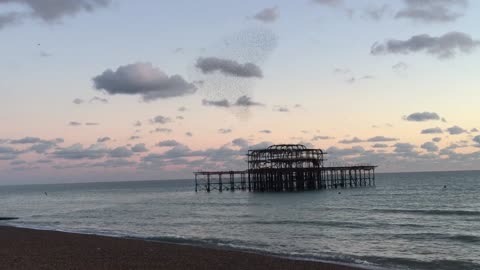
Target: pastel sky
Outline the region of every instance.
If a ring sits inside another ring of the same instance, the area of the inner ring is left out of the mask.
[[[0,64],[0,184],[134,180],[189,179],[195,170],[224,169],[244,169],[246,150],[281,143],[299,143],[328,151],[327,164],[373,163],[384,172],[480,169],[480,80],[480,2],[464,0],[290,0],[238,1],[212,0],[192,1],[118,0],[0,0],[0,29],[2,60]]]

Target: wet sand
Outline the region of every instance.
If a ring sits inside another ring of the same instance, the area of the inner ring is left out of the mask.
[[[121,238],[27,229],[0,226],[0,269],[204,269],[208,270],[223,269],[296,269],[353,270],[358,268],[317,262],[293,260],[258,254],[236,251],[191,246]]]

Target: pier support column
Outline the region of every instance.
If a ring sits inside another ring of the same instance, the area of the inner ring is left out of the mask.
[[[195,172],[195,192],[198,192],[198,184],[197,179],[197,175]]]
[[[377,185],[375,183],[375,168],[373,168],[373,186]]]
[[[210,174],[207,174],[207,192],[210,192],[211,191],[210,186]]]
[[[222,176],[221,172],[218,176],[219,178],[219,191],[222,192],[223,190]]]

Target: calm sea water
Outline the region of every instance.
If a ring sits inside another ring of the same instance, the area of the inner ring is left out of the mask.
[[[480,269],[480,172],[436,172],[424,173],[377,174],[377,187],[295,193],[202,192],[194,193],[193,181],[159,181],[15,186],[0,186],[0,216],[14,216],[20,219],[13,221],[0,221],[0,223],[16,226],[126,237],[136,237],[154,240],[242,249],[307,259],[357,264],[367,268],[406,269]]]

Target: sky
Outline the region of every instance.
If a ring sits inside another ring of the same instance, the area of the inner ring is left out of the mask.
[[[480,2],[464,0],[288,0],[242,1],[207,0],[198,1],[107,0],[0,0],[0,30],[2,58],[0,65],[0,184],[49,183],[104,181],[190,179],[194,170],[246,169],[245,156],[248,150],[276,144],[302,144],[328,152],[326,165],[369,163],[378,166],[378,172],[461,170],[480,169],[480,103],[478,71],[480,60]]]

